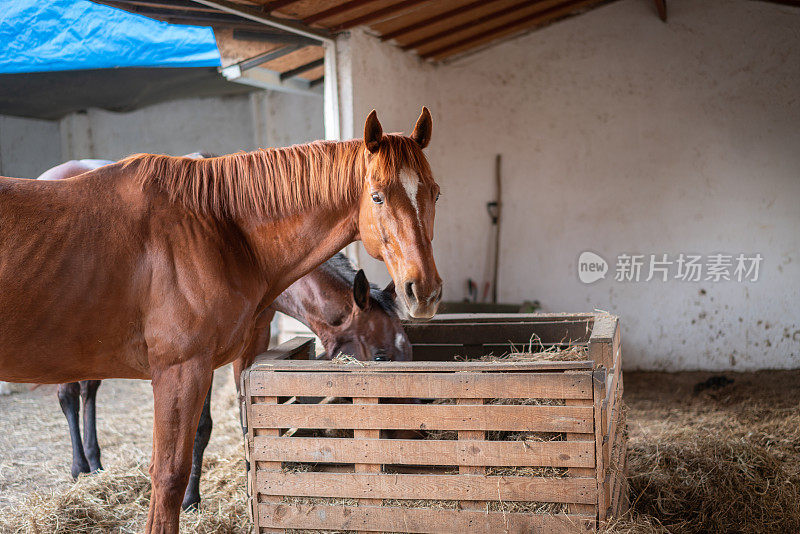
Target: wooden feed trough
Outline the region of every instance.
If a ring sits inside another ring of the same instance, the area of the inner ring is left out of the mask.
[[[620,336],[617,318],[606,314],[489,314],[485,315],[443,315],[424,323],[407,323],[406,328],[414,347],[415,362],[342,363],[307,360],[314,350],[311,339],[296,338],[258,357],[242,375],[243,417],[247,427],[248,490],[256,532],[282,532],[286,530],[465,533],[488,532],[592,532],[626,508],[625,435]],[[548,361],[521,355],[477,361],[459,361],[454,358],[549,350]],[[574,358],[563,361],[551,352],[571,347]]]

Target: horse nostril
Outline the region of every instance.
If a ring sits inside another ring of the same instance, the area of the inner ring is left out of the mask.
[[[414,282],[410,281],[405,283],[405,291],[406,295],[409,299],[413,299],[415,298],[414,293]]]

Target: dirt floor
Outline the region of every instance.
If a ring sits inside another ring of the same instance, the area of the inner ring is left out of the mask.
[[[625,373],[625,398],[628,408],[630,498],[633,511],[611,526],[615,532],[755,532],[800,533],[800,371],[752,373],[725,373],[725,380],[708,373]],[[146,469],[151,447],[152,395],[148,381],[107,380],[98,393],[98,429],[106,473],[73,483],[69,476],[70,446],[66,425],[52,385],[0,397],[0,532],[136,532],[142,530],[147,500]],[[230,368],[217,371],[213,404],[215,424],[207,455],[203,510],[198,517],[183,513],[183,532],[243,532],[246,526],[241,445]],[[126,507],[132,488],[136,489],[135,504]],[[92,501],[91,491],[105,492]]]

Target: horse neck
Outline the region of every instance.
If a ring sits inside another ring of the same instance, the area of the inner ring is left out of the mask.
[[[260,260],[269,289],[265,299],[270,303],[293,283],[323,263],[346,246],[354,241],[358,234],[357,220],[359,203],[358,194],[355,199],[343,192],[345,198],[335,199],[326,205],[319,205],[284,216],[265,217],[240,221],[239,225],[247,236],[256,257]],[[343,142],[330,145],[330,167],[344,174],[342,180],[348,183],[363,184],[365,170],[361,158],[361,143]]]
[[[329,311],[338,307],[345,310],[344,315],[352,308],[352,286],[347,284],[343,279],[332,272],[326,263],[307,274],[288,288],[273,301],[272,308],[296,319],[311,329],[322,338],[336,336],[338,329],[333,323],[334,317]],[[326,302],[326,306],[321,305]]]

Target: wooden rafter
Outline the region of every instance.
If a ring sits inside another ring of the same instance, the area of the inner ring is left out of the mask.
[[[115,3],[124,4],[149,8],[155,8],[185,11],[190,11],[212,13],[220,13],[216,10],[199,4],[185,3],[178,3],[167,0],[116,0]]]
[[[658,12],[659,17],[663,22],[667,22],[667,13],[666,0],[655,0],[655,4]]]
[[[299,75],[324,65],[324,58],[319,58],[319,59],[309,62],[284,72],[280,74],[281,81],[291,77]]]
[[[405,50],[414,49],[458,33],[497,18],[503,17],[521,9],[532,6],[541,2],[541,0],[524,0],[482,16],[478,19],[468,21],[464,23],[424,37],[403,45],[400,47]]]
[[[382,40],[386,41],[425,27],[448,19],[453,17],[470,11],[477,8],[482,7],[500,0],[478,0],[476,1],[444,12],[386,33],[381,36]]]
[[[367,4],[375,2],[377,0],[351,0],[332,7],[323,11],[304,17],[303,20],[307,23],[312,23],[332,17],[360,7]]]
[[[441,47],[419,54],[424,58],[435,58],[440,59],[445,56],[454,54],[461,47],[471,48],[479,45],[484,41],[515,31],[520,31],[524,29],[546,23],[558,18],[567,16],[579,9],[603,2],[608,0],[572,0],[545,10],[537,12],[507,23],[482,31]]]
[[[269,13],[280,9],[289,5],[297,2],[299,0],[275,0],[263,4],[261,8],[264,12]]]
[[[424,2],[429,0],[403,0],[403,1],[393,4],[339,24],[330,29],[334,32],[336,32],[351,28],[363,24],[367,24],[382,19],[391,14]]]

